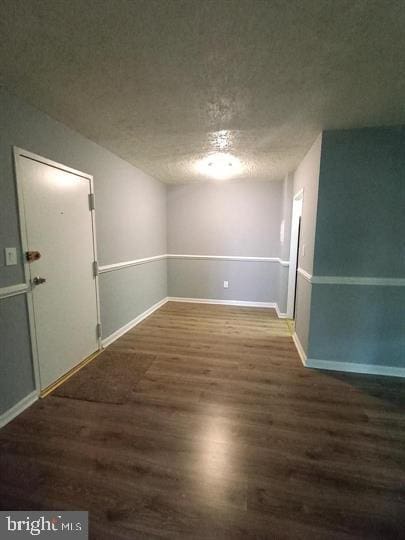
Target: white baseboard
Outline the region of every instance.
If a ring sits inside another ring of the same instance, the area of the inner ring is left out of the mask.
[[[388,366],[345,362],[323,360],[308,358],[305,365],[310,368],[343,372],[388,376],[405,378],[405,368]]]
[[[309,368],[342,372],[388,376],[399,377],[405,378],[405,368],[379,365],[365,364],[327,360],[308,358],[296,333],[294,333],[292,337],[302,362],[305,367]]]
[[[167,297],[165,297],[132,320],[107,337],[102,340],[102,345],[104,348],[108,346],[128,331],[144,320],[147,317],[166,303],[170,299]]]
[[[307,360],[307,356],[296,332],[294,332],[292,336],[295,345],[303,365],[306,366]]]
[[[283,318],[287,318],[287,313],[284,313],[280,312],[278,304],[276,302],[275,307],[277,314],[278,318],[285,319]]]
[[[169,301],[191,303],[217,304],[224,305],[230,305],[244,307],[251,307],[270,308],[275,309],[280,318],[284,318],[286,315],[279,312],[278,307],[276,303],[240,301],[225,300],[178,297],[166,297],[159,302],[152,306],[147,310],[107,337],[102,340],[102,344],[103,348],[107,347],[154,312]]]
[[[0,415],[0,429],[7,424],[20,414],[26,409],[34,403],[38,398],[38,392],[39,391],[35,390],[21,400],[7,411]]]
[[[168,301],[180,302],[191,303],[216,304],[223,305],[227,305],[243,307],[254,307],[269,308],[276,309],[277,304],[268,302],[258,302],[244,301],[232,300],[210,299],[197,298],[175,297],[168,297]]]

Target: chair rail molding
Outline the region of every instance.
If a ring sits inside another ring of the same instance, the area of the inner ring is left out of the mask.
[[[223,255],[212,255],[190,254],[162,254],[149,257],[142,258],[99,266],[98,271],[101,274],[129,267],[165,259],[184,259],[207,260],[223,260],[249,262],[265,262],[278,263],[282,266],[289,267],[289,261],[282,260],[278,257],[261,257],[245,256]]]
[[[353,285],[376,286],[405,286],[405,278],[380,277],[358,276],[320,276],[311,275],[300,266],[297,270],[299,275],[312,284],[327,285]]]
[[[162,260],[167,258],[167,254],[158,255],[126,261],[105,265],[100,265],[98,270],[99,274],[101,274],[134,266]]]
[[[329,371],[344,372],[366,374],[405,378],[405,368],[403,367],[379,365],[375,364],[363,364],[351,362],[335,360],[329,360],[313,358],[308,357],[303,347],[297,334],[294,332],[292,337],[302,363],[305,368],[317,369]]]
[[[13,285],[9,286],[0,288],[0,299],[8,298],[14,296],[22,294],[24,294],[30,291],[30,286],[25,283],[20,283]]]
[[[277,257],[263,257],[247,256],[225,255],[221,255],[183,254],[167,254],[168,259],[201,259],[224,260],[238,261],[253,262],[272,262],[281,264],[284,266],[288,266],[290,261],[284,261]]]

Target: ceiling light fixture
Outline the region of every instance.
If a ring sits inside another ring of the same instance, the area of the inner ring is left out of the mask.
[[[226,153],[214,153],[202,159],[197,162],[197,170],[203,175],[218,179],[225,179],[235,175],[242,171],[242,167],[240,161],[233,155]]]

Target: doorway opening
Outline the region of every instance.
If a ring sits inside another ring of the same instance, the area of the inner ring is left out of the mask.
[[[93,177],[19,148],[14,148],[15,166],[20,223],[20,229],[25,280],[28,289],[27,299],[36,390],[41,394],[45,394],[101,348],[101,336],[95,226]]]
[[[287,319],[295,319],[297,303],[296,293],[299,256],[301,228],[301,222],[303,203],[303,190],[301,190],[294,195],[293,202],[291,230],[290,253],[290,258],[288,282],[287,313]]]

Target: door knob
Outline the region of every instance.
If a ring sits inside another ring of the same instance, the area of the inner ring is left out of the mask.
[[[46,282],[46,278],[41,277],[39,276],[35,276],[32,281],[34,285],[38,285],[42,284]]]

